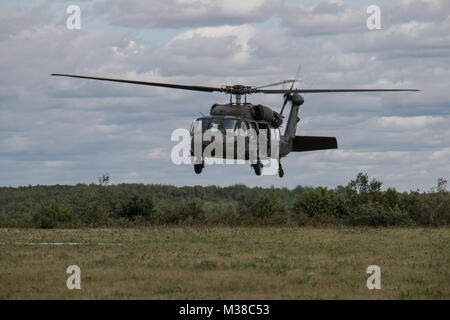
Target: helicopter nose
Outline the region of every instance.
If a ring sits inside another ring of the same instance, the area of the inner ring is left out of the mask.
[[[303,98],[300,94],[294,93],[292,98],[292,102],[294,105],[298,105],[299,106],[303,104],[304,103],[304,99]]]

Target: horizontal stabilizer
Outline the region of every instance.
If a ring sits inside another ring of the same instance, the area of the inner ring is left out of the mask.
[[[337,141],[336,137],[332,137],[310,136],[295,136],[293,143],[293,152],[298,152],[309,151],[329,149],[337,149]]]

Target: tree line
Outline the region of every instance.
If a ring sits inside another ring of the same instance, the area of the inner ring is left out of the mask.
[[[339,225],[380,227],[399,226],[442,226],[450,224],[450,195],[446,188],[447,181],[439,177],[436,187],[427,192],[412,191],[406,192],[399,192],[392,188],[383,191],[381,182],[375,179],[370,180],[367,174],[360,173],[345,186],[341,185],[335,188],[299,186],[293,189],[250,187],[243,185],[236,185],[227,187],[211,186],[191,186],[179,187],[167,185],[123,184],[109,185],[109,176],[99,178],[99,184],[8,187],[0,187],[0,227],[59,228],[104,227],[125,227],[159,225],[294,226],[322,226]]]

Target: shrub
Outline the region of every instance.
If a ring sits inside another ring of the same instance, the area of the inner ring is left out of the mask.
[[[52,201],[49,205],[42,205],[33,213],[32,220],[35,227],[47,229],[56,228],[72,227],[72,226],[76,225],[76,220],[72,209],[63,203],[57,203],[56,201]]]
[[[120,203],[118,207],[117,214],[118,218],[125,218],[134,222],[138,216],[140,219],[151,220],[155,211],[153,201],[148,197],[143,197],[133,194],[128,197],[128,199]]]
[[[293,206],[294,211],[298,214],[302,213],[306,214],[310,218],[317,216],[328,216],[337,218],[343,215],[344,213],[340,198],[336,194],[333,190],[328,190],[325,188],[319,187],[312,190],[297,195],[294,201]]]
[[[280,224],[283,218],[280,216],[284,216],[284,220],[286,220],[285,212],[284,208],[280,203],[272,194],[264,193],[259,197],[254,200],[245,200],[241,199],[238,207],[239,217],[240,224],[248,225],[269,224]]]
[[[355,208],[353,212],[349,218],[349,223],[352,225],[360,225],[377,227],[380,226],[385,226],[383,227],[391,226],[406,225],[411,224],[411,220],[406,212],[402,210],[397,206],[393,208],[386,208],[379,203],[370,201]]]
[[[165,202],[160,205],[157,221],[158,223],[167,224],[184,224],[203,223],[205,220],[205,214],[200,204],[196,201],[187,201],[179,203]]]

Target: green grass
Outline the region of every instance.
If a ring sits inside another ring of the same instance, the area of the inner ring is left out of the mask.
[[[176,227],[153,227],[138,229],[98,229],[62,230],[0,229],[0,299],[261,299],[450,299],[450,229],[397,228],[393,229],[351,228],[322,229],[308,228],[246,228],[216,227],[212,228]],[[381,266],[381,290],[368,290],[366,286],[366,268],[373,264]],[[73,263],[81,268],[81,290],[68,290],[66,286],[66,268]],[[58,246],[23,244],[30,242],[83,242],[82,246]]]

